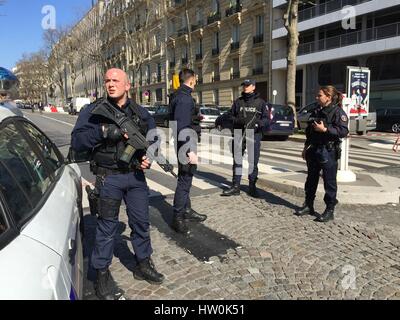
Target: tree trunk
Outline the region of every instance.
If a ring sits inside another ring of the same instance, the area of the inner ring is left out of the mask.
[[[299,0],[291,0],[288,4],[287,12],[284,18],[285,22],[285,26],[288,32],[288,44],[287,67],[286,96],[287,104],[292,108],[294,113],[295,127],[297,126],[296,99],[295,100],[296,88],[296,78],[297,56],[299,42],[298,23],[298,12]]]

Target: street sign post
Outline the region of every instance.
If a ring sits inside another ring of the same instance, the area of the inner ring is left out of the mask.
[[[273,104],[275,104],[277,93],[278,93],[277,90],[273,90]]]
[[[340,162],[340,168],[337,173],[337,181],[340,182],[352,182],[356,181],[356,177],[355,173],[350,170],[349,169],[349,156],[350,140],[349,136],[342,140],[342,150]],[[344,98],[342,103],[343,107],[343,109],[346,113],[349,120],[349,128],[350,126],[350,117],[351,99],[344,95]]]

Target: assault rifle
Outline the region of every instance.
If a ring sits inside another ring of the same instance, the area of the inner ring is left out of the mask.
[[[125,149],[122,154],[120,161],[128,164],[132,163],[133,157],[136,151],[139,150],[146,152],[147,157],[151,160],[155,160],[157,163],[165,172],[170,173],[177,179],[177,175],[173,172],[173,166],[159,153],[157,158],[149,143],[140,131],[140,129],[137,123],[128,117],[122,112],[113,107],[107,99],[103,99],[101,103],[93,109],[91,113],[95,115],[99,115],[112,121],[124,132],[128,135],[128,138]]]

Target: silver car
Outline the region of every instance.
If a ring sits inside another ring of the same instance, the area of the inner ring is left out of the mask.
[[[221,114],[220,110],[219,109],[218,110],[216,105],[201,105],[199,109],[200,121],[200,127],[202,128],[206,128],[210,129],[215,127],[215,121]]]

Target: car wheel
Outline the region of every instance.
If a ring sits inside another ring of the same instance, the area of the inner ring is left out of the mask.
[[[397,133],[399,133],[400,131],[400,123],[396,123],[392,125],[392,132]]]
[[[164,127],[168,127],[168,120],[164,120]]]

